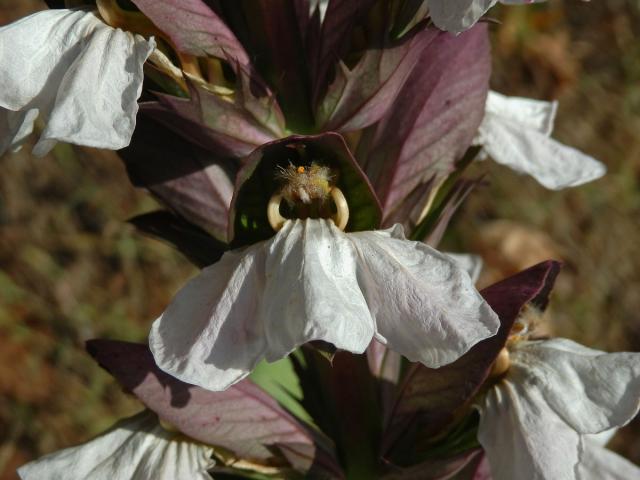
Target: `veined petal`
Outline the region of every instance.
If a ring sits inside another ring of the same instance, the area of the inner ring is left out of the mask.
[[[93,480],[138,479],[170,480],[183,479],[210,480],[207,470],[213,466],[212,448],[187,440],[184,436],[168,432],[160,426],[155,414],[147,411],[119,422],[112,429],[98,437],[82,445],[61,450],[29,463],[20,468],[18,472],[23,480],[36,480],[45,478],[51,480]]]
[[[137,100],[141,92],[143,76],[142,65],[155,46],[154,41],[106,25],[92,11],[55,9],[36,13],[0,29],[0,108],[14,112],[37,111],[43,117],[45,128],[33,151],[35,155],[44,156],[58,140],[101,148],[119,149],[128,145],[135,125],[135,117],[138,109]],[[15,129],[0,133],[2,137],[1,145],[15,146],[20,139]],[[35,114],[28,113],[30,124],[23,119],[21,127],[23,133],[32,127]]]
[[[512,362],[527,371],[527,383],[529,391],[536,390],[540,392],[549,406],[572,428],[581,434],[599,433],[612,428],[625,425],[636,415],[640,407],[640,353],[618,353],[610,354],[587,348],[567,339],[556,339],[548,341],[528,342],[513,351]]]
[[[406,240],[400,226],[385,231],[361,232],[348,234],[358,252],[358,280],[377,328],[377,339],[412,361],[418,361],[429,367],[436,368],[454,361],[480,341],[495,334],[499,326],[498,318],[474,287],[469,275],[459,267],[455,261],[425,244]]]
[[[581,462],[578,468],[578,480],[627,480],[640,478],[640,468],[629,461],[625,458],[583,437],[583,441],[584,451]]]
[[[480,131],[483,146],[486,151],[496,162],[505,165],[518,172],[533,176],[538,182],[547,188],[555,190],[580,185],[602,177],[606,172],[606,167],[600,162],[571,147],[566,146],[550,138],[545,134],[521,124],[516,121],[487,112]]]
[[[579,463],[580,435],[562,421],[546,404],[539,390],[527,391],[527,387],[519,378],[518,373],[510,372],[509,377],[493,387],[477,407],[480,413],[478,439],[485,451],[491,467],[492,478],[496,480],[512,480],[516,479],[539,480],[575,480],[575,466]]]
[[[374,324],[356,277],[356,252],[347,235],[340,231],[331,220],[309,220],[289,221],[269,246],[266,264],[266,282],[263,304],[264,322],[268,345],[267,360],[274,361],[288,354],[296,347],[312,340],[323,340],[341,349],[356,353],[363,353],[374,336]]]
[[[225,253],[218,262],[206,268],[182,288],[165,311],[153,324],[149,338],[150,348],[159,367],[171,375],[187,383],[195,384],[214,391],[223,390],[248,375],[263,356],[266,348],[263,322],[259,310],[265,279],[264,269],[265,247],[263,242],[248,248]]]

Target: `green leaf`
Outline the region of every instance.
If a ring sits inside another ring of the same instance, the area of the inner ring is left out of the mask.
[[[182,218],[168,211],[157,211],[137,216],[128,221],[142,232],[153,237],[169,243],[177,249],[198,267],[203,268],[218,261],[228,246],[201,229]]]
[[[257,365],[249,377],[252,381],[264,390],[289,411],[297,417],[312,424],[313,420],[309,414],[303,407],[300,402],[303,395],[299,380],[289,357],[286,357],[276,362],[269,363],[264,360]]]

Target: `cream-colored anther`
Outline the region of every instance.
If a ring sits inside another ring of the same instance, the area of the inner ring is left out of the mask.
[[[163,429],[168,432],[173,433],[180,433],[180,431],[171,423],[161,418],[158,418],[160,424]]]
[[[334,186],[331,190],[330,194],[336,206],[336,213],[332,218],[333,221],[338,228],[344,231],[349,219],[349,211],[348,204],[344,195],[340,189]],[[274,194],[270,199],[267,208],[267,215],[270,226],[277,232],[282,228],[287,219],[282,216],[280,212],[280,207],[283,197],[281,194]]]
[[[511,364],[509,351],[505,348],[503,348],[498,355],[493,365],[492,369],[489,376],[494,378],[501,376],[509,370]]]
[[[280,205],[283,198],[281,194],[274,194],[270,199],[268,204],[267,211],[268,220],[270,225],[276,232],[280,230],[283,226],[286,220],[280,213]]]
[[[340,189],[334,186],[331,190],[330,194],[335,204],[336,208],[336,214],[332,217],[335,224],[340,230],[344,231],[348,222],[349,218],[349,211],[348,204],[344,195]]]

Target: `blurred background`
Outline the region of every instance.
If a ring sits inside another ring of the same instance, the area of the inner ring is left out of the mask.
[[[475,191],[455,218],[442,246],[446,250],[479,253],[487,264],[480,283],[486,284],[550,257],[566,262],[553,294],[549,318],[554,333],[599,349],[640,351],[640,55],[640,0],[610,0],[587,3],[580,0],[553,0],[537,6],[493,8],[490,15],[502,23],[493,27],[494,65],[492,88],[505,94],[561,100],[555,137],[607,163],[608,176],[587,186],[553,193],[493,162],[475,164],[473,173],[488,173],[488,185]],[[164,244],[137,234],[125,220],[157,206],[147,194],[133,190],[115,153],[60,145],[45,159],[30,158],[29,149],[0,158],[0,480],[16,479],[14,468],[37,456],[84,441],[111,425],[116,419],[140,410],[139,404],[122,393],[116,383],[84,353],[83,341],[97,336],[144,342],[151,321],[161,312],[175,292],[196,270],[182,257]],[[611,447],[640,464],[640,423],[637,419],[615,436]],[[45,6],[39,0],[0,0],[0,26]]]

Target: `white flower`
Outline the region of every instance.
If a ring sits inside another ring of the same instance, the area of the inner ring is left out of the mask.
[[[33,150],[33,155],[42,156],[51,150],[57,141],[61,141],[100,148],[119,149],[128,145],[135,126],[135,117],[138,109],[137,100],[141,93],[143,77],[143,65],[155,46],[155,41],[105,25],[93,11],[56,9],[39,12],[0,28],[0,156],[9,149],[16,150],[33,129],[34,120],[39,117],[44,121],[44,130]]]
[[[448,31],[458,33],[468,29],[474,25],[486,12],[498,2],[498,0],[428,0],[427,4],[429,9],[431,19],[438,28]],[[545,0],[499,0],[503,4],[527,4],[543,1]]]
[[[533,176],[538,182],[547,188],[556,190],[583,184],[601,177],[606,173],[606,167],[600,162],[573,148],[564,145],[550,138],[558,102],[547,102],[515,97],[507,97],[492,91],[488,95],[485,115],[474,143],[483,146],[484,150],[497,162],[507,166],[518,172]]]
[[[603,451],[590,436],[628,423],[638,412],[640,396],[640,354],[632,353],[609,354],[584,347],[563,338],[546,341],[524,341],[515,344],[511,351],[511,365],[505,377],[492,387],[477,406],[480,415],[478,439],[486,452],[494,480],[530,479],[535,480],[560,480],[580,478],[617,478],[584,473],[595,464],[604,472],[612,453]],[[627,461],[620,459],[618,463],[622,465]]]
[[[189,440],[181,434],[169,432],[161,427],[155,414],[147,411],[116,423],[111,430],[84,444],[56,452],[22,466],[18,471],[22,480],[113,480],[117,479],[146,480],[179,480],[183,479],[210,480],[207,470],[214,466],[212,448]]]
[[[212,390],[223,390],[248,375],[262,357],[271,362],[284,357],[297,347],[312,340],[325,340],[340,349],[361,354],[374,338],[413,361],[436,367],[452,362],[481,340],[494,334],[499,326],[497,316],[475,289],[468,275],[453,260],[422,243],[405,240],[400,226],[384,231],[344,233],[330,220],[289,220],[273,238],[244,249],[226,253],[219,262],[205,269],[179,292],[165,312],[153,325],[150,337],[150,346],[159,367],[180,380]]]

